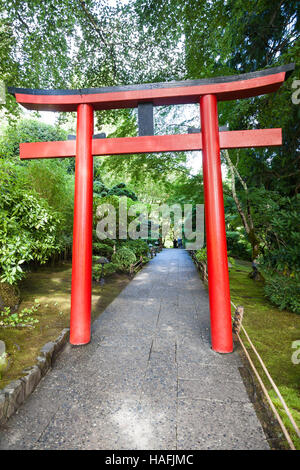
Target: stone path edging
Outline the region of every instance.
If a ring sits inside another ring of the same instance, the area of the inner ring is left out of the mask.
[[[17,410],[27,398],[34,390],[40,381],[50,369],[54,363],[55,360],[66,344],[69,338],[69,328],[64,328],[56,340],[47,343],[41,348],[35,365],[29,368],[25,369],[26,375],[9,383],[6,387],[0,390],[0,424],[4,424]]]

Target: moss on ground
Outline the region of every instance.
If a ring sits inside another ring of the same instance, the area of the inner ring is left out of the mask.
[[[20,300],[20,293],[18,288],[9,284],[6,282],[0,282],[0,308],[4,308],[2,307],[6,306],[10,307],[13,311],[18,305]]]
[[[40,349],[44,344],[57,338],[63,328],[69,327],[71,283],[71,263],[67,262],[59,266],[53,267],[40,267],[37,271],[30,273],[20,286],[22,300],[19,309],[31,308],[36,298],[42,304],[34,317],[40,321],[34,328],[0,328],[0,339],[4,341],[9,358],[9,367],[0,380],[0,388],[4,387],[11,381],[23,376],[23,370],[33,365]],[[128,275],[115,274],[106,279],[104,286],[93,282],[92,297],[92,320],[102,313],[106,307],[121,291],[129,282]]]
[[[261,356],[293,415],[294,420],[300,428],[300,365],[293,364],[291,357],[293,353],[292,342],[300,339],[300,315],[285,311],[281,311],[272,305],[265,296],[262,283],[249,279],[248,274],[251,268],[248,263],[237,261],[236,265],[229,269],[230,280],[231,298],[235,305],[242,305],[244,309],[244,317],[243,324],[256,348]],[[297,437],[284,411],[260,365],[242,333],[241,337],[245,343],[250,355],[265,383],[272,399],[290,434],[293,439],[297,449],[300,449],[300,441]]]

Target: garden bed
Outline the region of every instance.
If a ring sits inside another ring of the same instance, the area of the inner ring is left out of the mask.
[[[71,262],[66,262],[58,266],[52,267],[40,267],[37,271],[30,273],[20,286],[22,300],[19,309],[29,308],[33,306],[35,299],[39,300],[40,306],[34,315],[39,321],[34,328],[28,327],[6,328],[0,327],[0,339],[5,342],[9,363],[9,367],[2,375],[0,382],[0,390],[13,381],[25,375],[24,370],[34,365],[40,350],[46,343],[53,341],[60,335],[63,329],[69,327],[71,283]],[[105,280],[105,284],[102,286],[94,281],[92,291],[92,320],[100,315],[105,309],[130,281],[126,274],[114,274]]]

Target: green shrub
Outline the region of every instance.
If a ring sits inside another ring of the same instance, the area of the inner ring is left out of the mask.
[[[232,264],[230,265],[233,265],[234,267],[235,263],[235,259],[232,257],[228,255],[228,262]]]
[[[202,262],[206,263],[207,261],[207,252],[206,248],[202,248],[196,251],[196,258],[198,262]]]
[[[118,270],[118,266],[116,264],[112,263],[108,263],[103,266],[103,277],[108,277],[108,276],[113,274],[114,273]],[[92,271],[92,278],[97,281],[99,281],[101,277],[101,272],[102,268],[101,264],[97,264],[93,266]]]
[[[136,239],[138,240],[130,240],[126,241],[125,246],[129,248],[129,249],[133,251],[137,258],[140,258],[140,256],[147,256],[147,255],[149,251],[149,247],[146,241],[141,239]]]
[[[24,180],[20,178],[17,171],[17,167],[14,163],[0,159],[0,241],[0,281],[14,284],[26,275],[22,267],[23,264],[33,260],[43,264],[54,254],[62,250],[62,245],[59,235],[60,219],[58,214],[51,208],[46,200],[41,197],[33,190],[24,188]]]
[[[112,239],[106,238],[108,239],[101,240],[101,243],[105,245],[109,246],[113,248],[117,243],[117,241]]]
[[[93,253],[97,255],[106,257],[111,258],[111,257],[113,253],[113,247],[103,243],[93,243]]]
[[[267,279],[264,289],[265,289],[265,294],[268,299],[281,310],[285,309],[291,311],[295,313],[300,314],[300,286],[298,281],[294,279],[285,276],[281,276],[277,275],[271,279]]]
[[[136,261],[136,257],[133,251],[124,245],[123,247],[119,249],[116,253],[113,254],[112,258],[111,258],[113,263],[117,264],[119,269],[122,271],[128,272],[131,264],[134,264]]]
[[[94,193],[102,198],[103,197],[110,196],[114,195],[120,197],[125,196],[133,200],[133,201],[137,201],[137,197],[133,191],[128,188],[127,188],[125,183],[120,183],[116,185],[111,188],[106,187],[104,183],[100,180],[95,180],[97,181],[94,181],[93,189]]]
[[[59,127],[44,123],[35,119],[29,119],[25,118],[18,121],[18,122],[15,126],[7,125],[1,138],[0,139],[0,156],[8,158],[19,158],[19,144],[27,142],[38,142],[59,141],[67,139],[67,132]]]
[[[114,273],[118,270],[118,265],[115,264],[111,262],[105,265],[104,266],[103,273],[104,277],[106,277]]]
[[[196,251],[196,259],[199,261],[197,262],[202,262],[207,263],[207,248],[205,247],[206,248],[202,248]],[[228,261],[233,265],[235,265],[235,261],[233,257],[228,256]]]

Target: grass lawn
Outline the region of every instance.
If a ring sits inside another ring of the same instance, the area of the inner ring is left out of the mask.
[[[4,372],[0,381],[0,388],[4,387],[11,381],[21,377],[24,369],[33,365],[40,349],[44,344],[57,338],[63,328],[69,327],[71,283],[71,262],[67,262],[59,266],[53,267],[41,267],[36,271],[29,274],[20,286],[22,299],[19,310],[32,307],[34,300],[38,299],[41,305],[38,312],[32,315],[40,321],[34,328],[0,328],[0,339],[4,341],[9,358],[9,368]],[[126,274],[114,274],[106,279],[104,286],[93,282],[92,299],[92,319],[96,318],[130,281]]]
[[[300,339],[300,315],[280,310],[273,306],[264,295],[263,285],[250,279],[247,276],[251,269],[250,263],[237,261],[235,265],[229,269],[231,298],[235,305],[242,305],[244,309],[244,317],[243,324],[249,335],[286,402],[298,426],[300,427],[300,365],[293,364],[291,357],[293,353],[292,342]],[[240,334],[269,392],[271,397],[291,436],[297,449],[300,449],[300,441],[297,437],[278,399],[253,352],[248,345],[243,333]]]

